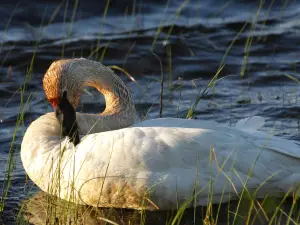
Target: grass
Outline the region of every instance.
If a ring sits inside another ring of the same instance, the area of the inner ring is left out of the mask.
[[[248,190],[247,185],[252,176],[252,171],[260,155],[259,153],[245,180],[241,178],[233,164],[229,171],[239,178],[242,185],[242,191],[237,190],[231,178],[224,171],[230,155],[220,163],[218,159],[218,154],[212,145],[209,156],[209,165],[211,169],[211,177],[206,187],[198,188],[199,179],[195,176],[194,190],[186,202],[178,205],[176,211],[160,212],[144,210],[139,211],[110,208],[99,208],[74,204],[38,191],[35,196],[29,196],[20,207],[16,222],[20,224],[38,223],[43,224],[132,224],[157,224],[155,220],[161,217],[160,224],[203,224],[207,225],[220,224],[256,224],[260,223],[271,224],[298,224],[300,220],[300,213],[298,204],[299,190],[289,192],[281,198],[267,196],[261,199],[257,199],[258,192],[274,174],[270,175],[256,190]],[[0,211],[4,213],[9,191],[11,187],[16,153],[15,142],[18,130],[25,127],[24,115],[34,97],[31,93],[26,100],[24,94],[27,90],[27,85],[32,76],[35,60],[36,52],[39,46],[40,39],[38,38],[35,44],[35,50],[30,63],[23,86],[19,87],[20,99],[20,109],[12,139],[6,166],[5,181],[2,187]],[[182,87],[182,79],[178,88],[174,87],[172,46],[169,42],[174,30],[174,23],[169,27],[164,41],[166,44],[167,66],[155,51],[157,43],[164,28],[165,17],[164,15],[156,32],[149,50],[157,60],[156,67],[160,67],[160,94],[152,105],[147,111],[144,117],[145,120],[159,99],[159,116],[163,117],[164,101],[164,96],[168,95],[164,91],[165,75],[164,71],[167,71],[167,82],[170,93],[179,91],[181,97]],[[188,110],[186,117],[193,118],[198,105],[208,91],[213,91],[219,81],[226,78],[219,77],[226,65],[226,59],[235,43],[241,35],[245,33],[250,22],[246,22],[228,46],[220,62],[219,67],[207,86],[201,89]],[[261,0],[251,25],[245,45],[243,62],[240,74],[243,78],[246,74],[249,55],[254,38],[252,34],[256,29],[257,22],[264,2]],[[112,64],[111,68],[125,74],[140,87],[144,90],[140,98],[145,98],[150,84],[142,85],[124,68],[131,54],[136,46],[135,42],[129,49],[124,59],[123,68]],[[91,45],[89,57],[103,62],[111,40],[101,46],[102,34],[100,33],[95,46]],[[229,184],[223,187],[219,203],[212,203],[215,196],[215,190],[219,188],[213,180],[225,175]],[[60,172],[64,166],[59,163],[56,173],[56,178],[49,192],[55,191],[60,188]],[[64,4],[59,4],[52,14],[48,26],[54,20],[60,8],[65,7],[64,24],[67,20],[67,11],[68,1]],[[196,201],[197,197],[202,194],[207,187],[207,207],[197,206]],[[66,39],[72,34],[73,26],[79,1],[76,0],[70,22],[69,32]],[[177,20],[185,8],[190,2],[184,0],[175,13],[173,20]],[[143,199],[143,204],[155,204],[148,198],[155,185],[145,192]],[[103,28],[111,0],[107,0],[100,29]],[[231,190],[232,199],[225,204],[220,203],[225,196],[226,190]],[[285,72],[284,75],[293,81],[299,83],[297,78]],[[136,14],[137,2],[135,0],[132,11],[132,19]],[[7,31],[15,10],[14,10],[7,23],[5,31]],[[62,44],[61,57],[65,58],[65,45]],[[165,15],[170,6],[170,1],[168,1],[165,10]],[[60,154],[60,159],[64,157],[63,145]],[[273,0],[268,9],[268,15],[274,3]],[[195,174],[199,174],[197,161]],[[217,174],[213,174],[215,167],[219,169]],[[178,103],[178,114],[180,107],[180,97]],[[128,7],[124,15],[128,16]],[[287,1],[285,1],[283,8],[286,8]],[[41,29],[45,21],[42,21],[40,27]],[[1,41],[0,51],[4,45]],[[106,175],[103,179],[103,186],[106,179]],[[132,35],[134,23],[130,32]],[[226,3],[221,10],[225,10]],[[194,54],[190,47],[189,52]],[[234,200],[235,194],[239,197]],[[261,152],[265,150],[263,145]],[[123,187],[118,191],[122,192]],[[293,198],[288,198],[289,194]]]

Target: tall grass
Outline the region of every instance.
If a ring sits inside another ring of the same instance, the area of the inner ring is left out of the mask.
[[[21,205],[17,223],[22,224],[34,223],[45,224],[118,224],[122,223],[131,224],[145,224],[152,220],[156,224],[152,218],[163,217],[162,224],[202,224],[209,225],[218,224],[225,216],[226,224],[255,224],[259,223],[272,224],[298,224],[300,220],[300,212],[298,206],[299,190],[287,194],[281,198],[275,198],[267,196],[262,199],[256,199],[256,195],[259,190],[273,175],[268,178],[254,191],[247,189],[247,184],[252,175],[252,171],[259,156],[258,156],[249,172],[246,181],[240,180],[243,185],[242,193],[237,191],[234,184],[229,176],[227,176],[228,182],[233,191],[231,200],[225,204],[221,204],[223,197],[227,194],[225,185],[218,204],[213,204],[215,186],[214,182],[219,176],[227,174],[223,171],[229,157],[220,164],[217,159],[217,154],[213,146],[210,150],[209,165],[211,169],[216,165],[218,169],[218,173],[216,177],[212,175],[210,181],[206,186],[199,189],[197,177],[199,164],[195,165],[196,171],[194,190],[184,204],[178,205],[176,210],[168,212],[152,212],[143,209],[139,211],[110,208],[100,208],[71,204],[72,198],[67,201],[39,192],[34,197],[30,197]],[[12,139],[6,167],[5,181],[3,185],[0,207],[0,211],[4,211],[7,198],[11,186],[12,174],[14,168],[15,146],[15,141],[18,129],[24,124],[24,114],[33,97],[29,95],[28,99],[23,99],[27,84],[30,80],[34,65],[35,56],[39,41],[35,45],[35,50],[22,87],[20,87],[20,109]],[[219,78],[221,72],[226,65],[226,58],[235,42],[246,29],[250,22],[246,22],[226,50],[218,68],[215,74],[205,88],[200,90],[188,111],[186,118],[192,118],[199,103],[208,91],[215,88],[218,81],[225,78]],[[157,59],[161,77],[160,95],[156,98],[160,100],[159,116],[163,115],[163,105],[165,69],[161,59],[155,52],[155,46],[164,27],[163,24],[166,19],[162,18],[161,23],[155,33],[150,51]],[[256,28],[257,21],[263,4],[261,0],[256,14],[252,22],[248,37],[245,44],[243,63],[240,75],[244,77],[253,39],[252,33]],[[89,57],[103,62],[110,41],[100,47],[102,36],[101,31],[95,45],[91,47],[91,51]],[[167,65],[168,77],[168,83],[170,91],[178,91],[173,87],[172,64],[172,50],[171,45],[166,45],[168,61]],[[61,160],[57,168],[52,185],[48,192],[59,192],[61,171],[64,167]],[[111,68],[122,72],[141,87],[139,83],[124,68],[130,54],[135,46],[133,43],[124,60],[123,68],[112,64]],[[208,191],[206,207],[197,206],[197,199],[207,187]],[[74,20],[78,6],[79,0],[76,0],[74,6],[67,38],[72,34]],[[142,199],[145,205],[154,204],[149,197],[155,185],[147,191]],[[174,20],[178,19],[183,9],[188,5],[190,1],[184,1],[175,13]],[[109,11],[110,0],[107,0],[103,15],[101,28]],[[168,29],[167,36],[164,41],[168,43],[173,31],[174,23]],[[48,24],[52,22],[63,4],[60,4],[54,11]],[[288,200],[288,195],[292,195],[292,201],[288,210],[282,207]],[[68,4],[67,0],[65,7],[64,24],[66,21]],[[65,45],[62,44],[61,56],[65,58]],[[136,0],[132,12],[132,19],[136,14]],[[298,83],[298,79],[286,73],[286,76]],[[142,98],[151,84],[142,87],[144,91]],[[64,146],[61,146],[60,159],[64,153]],[[239,176],[233,164],[231,171]],[[166,5],[165,15],[171,2],[169,0]],[[156,102],[147,111],[145,118],[152,109]],[[5,30],[8,29],[11,19],[10,17]],[[269,12],[274,2],[272,1],[269,8]],[[70,179],[76,179],[74,173]],[[101,55],[98,51],[103,47]],[[180,105],[180,98],[178,104],[178,113]],[[104,176],[102,185],[106,181]],[[181,84],[178,89],[181,93]],[[261,151],[265,150],[263,145]]]
[[[5,202],[7,198],[9,190],[11,186],[11,179],[12,179],[11,175],[13,171],[14,167],[15,145],[16,136],[19,129],[22,124],[24,127],[24,119],[25,107],[29,104],[32,99],[32,95],[30,94],[26,101],[25,97],[24,99],[24,94],[27,88],[27,84],[31,79],[36,52],[40,39],[39,38],[41,37],[37,37],[34,48],[34,52],[28,69],[26,73],[23,86],[22,86],[17,90],[19,90],[20,98],[20,105],[19,112],[17,117],[16,124],[12,137],[12,139],[10,147],[9,154],[6,166],[6,170],[5,179],[3,183],[2,193],[0,207],[0,212],[3,212],[5,207]],[[40,29],[42,28],[44,20],[42,20],[40,25]],[[8,24],[11,20],[11,17],[8,22]],[[7,27],[5,31],[6,32],[7,31]],[[2,44],[1,42],[1,46],[2,48]]]

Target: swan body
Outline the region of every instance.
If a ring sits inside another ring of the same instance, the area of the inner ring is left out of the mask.
[[[24,136],[21,148],[21,156],[24,167],[31,180],[44,191],[75,203],[103,207],[113,207],[143,209],[175,209],[182,204],[186,203],[190,206],[224,202],[239,198],[245,186],[250,193],[255,193],[255,197],[263,197],[267,195],[282,195],[292,188],[296,188],[300,179],[300,147],[299,142],[283,139],[257,130],[264,125],[264,119],[256,116],[239,120],[234,128],[209,121],[172,118],[157,119],[144,121],[136,124],[118,123],[122,128],[116,130],[109,118],[104,129],[102,125],[95,128],[98,132],[87,134],[87,128],[79,121],[88,121],[88,115],[77,114],[77,121],[80,133],[84,135],[76,146],[71,142],[69,137],[60,137],[61,126],[54,113],[47,113],[31,123]],[[108,130],[108,125],[112,125],[114,129]]]

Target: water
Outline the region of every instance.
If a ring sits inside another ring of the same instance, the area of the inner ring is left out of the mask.
[[[178,0],[162,1],[139,0],[131,1],[111,1],[105,21],[103,17],[105,4],[90,0],[79,0],[76,9],[76,1],[64,2],[53,0],[43,4],[36,0],[13,1],[3,0],[0,5],[0,38],[1,42],[0,69],[0,188],[2,193],[7,159],[20,105],[20,88],[24,82],[26,72],[29,68],[32,58],[35,52],[32,76],[24,95],[25,100],[32,95],[30,105],[25,114],[25,124],[18,128],[14,148],[14,166],[11,187],[8,194],[5,211],[0,220],[5,224],[14,223],[21,201],[30,193],[34,193],[38,190],[30,182],[26,185],[26,178],[19,154],[23,133],[30,122],[51,109],[46,101],[41,82],[44,73],[52,61],[63,57],[89,57],[93,49],[100,46],[99,60],[102,50],[107,47],[103,63],[107,65],[116,65],[124,68],[136,79],[140,86],[130,81],[125,75],[119,74],[132,91],[140,118],[157,118],[159,114],[159,103],[161,70],[160,62],[151,50],[160,58],[166,80],[164,89],[163,116],[184,117],[200,91],[210,80],[217,71],[231,42],[236,40],[224,61],[225,65],[220,73],[220,77],[226,77],[216,84],[216,88],[208,93],[195,109],[196,118],[213,120],[231,125],[235,123],[238,119],[253,115],[263,115],[266,120],[266,129],[275,128],[276,135],[292,139],[299,139],[298,110],[299,86],[285,75],[290,75],[298,79],[300,52],[299,46],[300,26],[300,4],[295,1],[265,1],[257,16],[260,1],[229,1],[225,0],[205,1],[192,0],[183,2]],[[80,110],[87,112],[101,112],[105,106],[103,99],[95,90],[89,90],[92,95],[84,94]],[[240,76],[242,70],[246,43],[250,35],[253,37],[244,77]],[[251,32],[251,22],[257,18],[255,29]],[[237,36],[247,21],[245,29]],[[97,56],[95,52],[90,58],[94,59]],[[171,73],[172,82],[168,81]],[[157,33],[159,27],[161,32]]]

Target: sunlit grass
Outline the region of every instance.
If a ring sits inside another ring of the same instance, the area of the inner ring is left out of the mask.
[[[246,67],[248,64],[248,60],[250,52],[250,49],[253,41],[253,37],[252,33],[256,28],[256,26],[260,12],[262,8],[264,1],[262,0],[260,0],[259,6],[253,21],[252,24],[251,29],[247,38],[244,50],[244,57],[242,67],[240,74],[243,77],[245,75]]]
[[[100,44],[102,36],[102,31],[103,25],[105,21],[107,15],[108,9],[109,11],[110,0],[107,0],[106,3],[106,4],[103,15],[101,24],[100,28],[101,27],[99,34],[98,41],[97,39],[96,49],[94,51],[96,52],[95,57],[96,60],[98,57],[99,50],[100,48]],[[103,60],[104,55],[102,53],[101,57],[102,55],[101,59]],[[103,51],[105,51],[104,49]]]
[[[11,186],[11,182],[12,178],[11,175],[15,166],[14,164],[15,162],[15,142],[17,133],[21,125],[25,126],[24,125],[24,120],[25,106],[28,105],[32,98],[31,94],[28,95],[30,96],[26,99],[24,98],[24,94],[27,88],[27,85],[31,78],[33,70],[33,65],[35,57],[36,51],[39,42],[38,38],[35,44],[35,49],[32,57],[31,62],[25,76],[24,83],[18,90],[20,95],[20,107],[16,122],[15,128],[13,133],[7,162],[6,167],[6,172],[5,179],[3,183],[1,200],[0,207],[0,212],[3,212],[5,208],[5,202],[7,198],[9,190]],[[43,24],[43,19],[40,26],[40,28],[41,28]],[[11,19],[10,17],[9,21],[9,23]],[[2,47],[2,42],[1,45]]]

